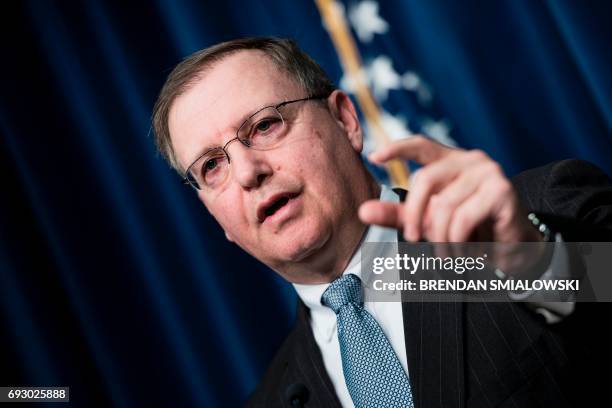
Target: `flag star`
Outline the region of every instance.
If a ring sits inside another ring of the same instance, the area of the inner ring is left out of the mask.
[[[433,93],[431,89],[416,73],[411,71],[407,71],[402,75],[401,79],[401,83],[404,88],[405,89],[416,93],[418,100],[420,104],[426,107],[430,106],[433,99]]]
[[[433,139],[441,143],[449,146],[456,147],[457,143],[449,136],[451,127],[449,123],[445,120],[436,121],[431,119],[428,119],[423,122],[422,127],[422,131]]]
[[[366,86],[370,86],[370,81],[367,73],[362,67],[356,75],[352,75],[348,73],[344,73],[339,83],[341,90],[342,88],[345,92],[354,94],[357,88],[357,84],[361,82]]]
[[[406,71],[402,76],[402,83],[403,87],[407,90],[413,91],[417,90],[421,82],[419,76],[415,73],[411,71]]]
[[[373,38],[374,34],[383,34],[387,32],[389,25],[385,20],[381,18],[378,12],[379,4],[375,1],[369,0],[365,0],[350,8],[348,17],[355,31],[361,42],[370,42]]]
[[[401,78],[397,72],[393,68],[391,59],[386,56],[379,56],[369,65],[367,71],[371,82],[374,95],[378,100],[383,102],[387,99],[389,90],[394,89],[401,89]]]
[[[384,131],[386,136],[392,141],[398,140],[410,137],[414,135],[408,128],[406,119],[402,115],[395,116],[382,109],[380,117],[380,125]],[[375,149],[376,137],[375,138],[376,127],[369,123],[366,128],[367,134],[364,143],[364,150],[367,154]]]
[[[381,123],[385,131],[392,141],[398,140],[406,138],[414,135],[407,126],[407,122],[405,118],[401,115],[395,116],[385,111],[381,111]]]
[[[377,147],[374,135],[371,133],[373,132],[372,128],[368,125],[365,129],[365,136],[363,140],[363,149],[362,154],[365,158],[366,157],[371,153],[376,150],[377,150]]]
[[[433,96],[431,88],[425,83],[421,81],[417,89],[417,97],[419,102],[424,106],[430,106],[433,99]]]

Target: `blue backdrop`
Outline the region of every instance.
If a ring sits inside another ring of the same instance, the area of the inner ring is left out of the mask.
[[[74,405],[237,406],[244,402],[292,324],[296,297],[289,285],[225,240],[223,234],[192,193],[155,153],[150,132],[149,114],[166,75],[181,58],[207,45],[240,36],[265,35],[292,37],[325,68],[334,80],[341,82],[343,76],[336,53],[312,1],[244,1],[210,2],[179,0],[108,2],[23,1],[2,12],[2,90],[0,102],[0,173],[3,181],[0,205],[0,386],[35,385],[70,386]],[[398,1],[351,1],[342,7],[353,27],[372,86],[392,129],[427,133],[468,148],[481,147],[500,162],[508,174],[569,156],[588,159],[612,174],[612,4],[602,1]]]

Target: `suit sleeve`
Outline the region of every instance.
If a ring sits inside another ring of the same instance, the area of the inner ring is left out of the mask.
[[[513,180],[516,189],[520,198],[529,211],[535,212],[551,229],[562,234],[564,241],[569,242],[579,242],[612,241],[612,180],[600,169],[594,165],[583,160],[569,159],[524,172],[516,176]]]

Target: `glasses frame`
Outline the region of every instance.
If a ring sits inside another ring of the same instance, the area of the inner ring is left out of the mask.
[[[313,100],[327,99],[329,97],[330,93],[323,95],[316,95],[293,100],[285,101],[275,105],[271,105],[263,107],[250,115],[249,117],[244,120],[236,132],[236,136],[225,143],[221,148],[225,155],[229,164],[231,164],[231,159],[229,154],[226,149],[229,144],[236,140],[238,140],[243,145],[248,148],[252,147],[248,140],[242,140],[238,135],[243,126],[252,118],[261,112],[266,109],[273,108],[277,111],[284,125],[285,124],[285,120],[279,108],[289,104],[306,101]],[[183,176],[182,184],[189,185],[193,188],[198,191],[202,189],[196,181],[191,181],[188,176],[191,169],[200,159],[212,151],[217,149],[220,147],[215,147],[205,151],[194,160],[187,168]]]

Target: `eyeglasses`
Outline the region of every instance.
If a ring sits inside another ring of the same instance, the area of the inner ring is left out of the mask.
[[[197,190],[204,188],[214,190],[224,183],[230,173],[230,157],[227,151],[227,146],[235,140],[240,141],[245,147],[257,150],[271,149],[279,145],[287,130],[287,124],[279,109],[287,105],[299,102],[322,99],[326,99],[329,95],[318,95],[284,102],[275,105],[264,107],[247,118],[238,129],[235,138],[229,140],[223,147],[219,146],[208,150],[196,159],[187,169],[182,183],[190,185]]]

